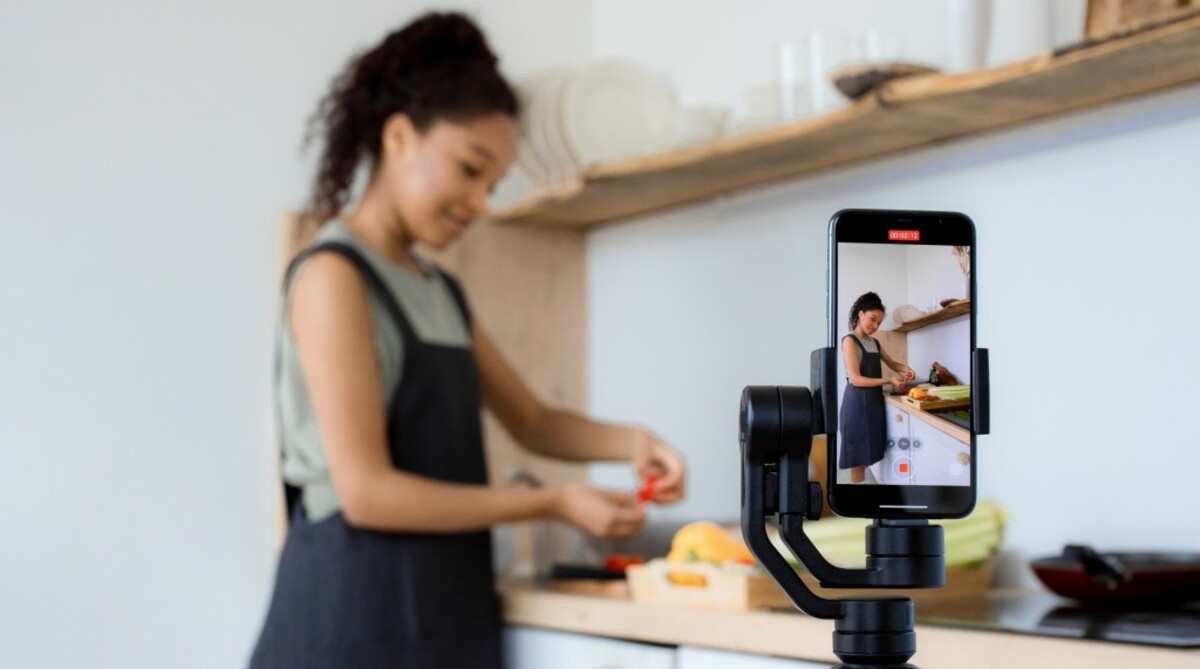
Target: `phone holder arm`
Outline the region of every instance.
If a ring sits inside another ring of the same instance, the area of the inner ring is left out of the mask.
[[[813,616],[828,619],[839,619],[845,614],[841,603],[819,597],[808,588],[769,540],[765,527],[766,519],[781,512],[781,503],[790,507],[798,502],[796,491],[787,491],[788,484],[795,484],[797,477],[780,472],[781,440],[780,430],[785,423],[780,413],[779,389],[775,387],[748,387],[743,391],[739,434],[742,456],[742,499],[741,520],[742,532],[749,548],[756,558],[767,570],[797,607]],[[807,469],[802,481],[808,487]],[[817,505],[821,501],[818,484]],[[810,496],[804,493],[806,504]],[[815,515],[820,517],[819,505]],[[781,479],[789,482],[781,486]]]
[[[972,377],[971,382],[972,416],[973,430],[976,435],[990,434],[990,375],[988,349],[977,348],[972,353]]]

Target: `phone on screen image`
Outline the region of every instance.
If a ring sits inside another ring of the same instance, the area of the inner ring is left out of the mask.
[[[827,422],[829,503],[842,516],[880,518],[949,518],[966,516],[976,500],[975,441],[972,418],[971,385],[977,307],[974,264],[976,254],[974,223],[963,214],[948,212],[845,210],[832,216],[829,239],[828,339],[836,365],[836,418]]]

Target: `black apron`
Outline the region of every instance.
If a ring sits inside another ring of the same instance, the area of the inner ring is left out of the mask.
[[[492,669],[501,667],[499,605],[494,586],[490,533],[428,534],[371,531],[348,526],[340,512],[315,523],[309,522],[300,503],[291,510],[292,522],[279,564],[275,589],[264,626],[249,665],[255,669],[349,669],[364,668],[437,669],[453,668]],[[378,275],[352,246],[328,242],[304,252],[289,268],[289,276],[301,259],[322,251],[338,252],[358,266],[371,293],[381,298],[403,336],[404,356],[401,380],[387,408],[388,446],[393,464],[399,469],[448,482],[487,484],[480,418],[480,392],[472,350],[423,343]],[[443,274],[469,327],[471,317],[457,282]]]
[[[840,419],[840,451],[837,468],[846,469],[857,466],[868,466],[883,459],[886,446],[886,421],[885,400],[880,387],[861,388],[847,382],[843,397]],[[861,351],[860,375],[870,378],[882,378],[882,364],[879,352],[868,352],[856,336],[848,335]]]

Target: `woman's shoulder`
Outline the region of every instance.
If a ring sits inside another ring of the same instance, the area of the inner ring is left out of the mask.
[[[364,250],[352,234],[339,222],[332,220],[320,226],[315,232],[305,247],[292,259],[288,269],[289,279],[293,280],[304,270],[313,265],[324,267],[354,264],[345,252],[320,252],[331,247],[349,248],[351,255],[365,256]],[[317,274],[324,273],[320,269]]]
[[[873,337],[860,337],[854,332],[847,334],[842,338],[843,346],[848,343],[865,348],[871,347],[872,346],[878,349],[880,348],[878,340]]]
[[[365,289],[365,283],[360,270],[351,260],[340,254],[332,253],[319,253],[307,258],[295,269],[290,288],[294,301],[301,301],[309,299],[322,299],[334,304],[346,304],[346,298],[362,294]]]
[[[368,254],[352,233],[339,221],[335,219],[323,224],[315,233],[307,246],[293,260],[290,270],[293,286],[302,274],[311,277],[316,276],[344,281],[352,275],[361,274],[357,267],[358,262],[353,255],[365,259]],[[322,252],[323,247],[335,246],[350,250],[349,255],[345,252]]]
[[[303,251],[294,258],[288,269],[285,287],[288,305],[311,302],[321,304],[323,308],[336,308],[339,314],[345,309],[358,312],[361,300],[356,299],[368,292],[361,265],[366,255],[361,247],[343,225],[335,221],[330,221],[319,228]],[[335,245],[351,251],[348,255],[344,250],[319,252],[320,248]]]

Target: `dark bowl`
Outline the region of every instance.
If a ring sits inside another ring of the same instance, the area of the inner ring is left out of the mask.
[[[1124,574],[1119,578],[1088,569],[1081,560],[1069,555],[1056,556],[1033,560],[1030,565],[1035,574],[1048,589],[1062,596],[1090,604],[1121,606],[1153,606],[1176,605],[1200,599],[1200,553],[1095,553]]]

